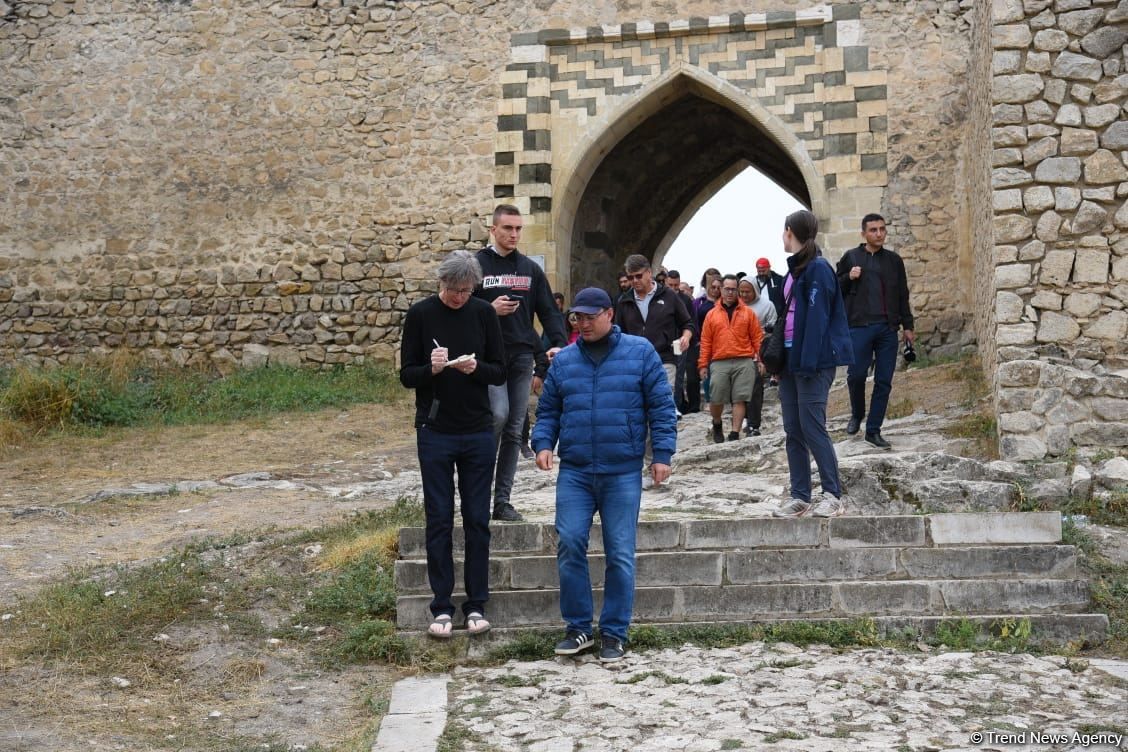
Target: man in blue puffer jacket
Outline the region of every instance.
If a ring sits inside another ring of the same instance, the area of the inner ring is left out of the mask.
[[[601,641],[599,660],[605,663],[623,659],[634,600],[636,532],[641,498],[641,474],[648,427],[653,447],[652,478],[657,485],[669,478],[671,458],[676,448],[676,415],[669,383],[657,352],[647,339],[622,333],[613,323],[612,303],[605,291],[587,287],[576,295],[571,310],[578,320],[581,339],[557,353],[546,377],[531,439],[539,469],[552,469],[554,448],[559,441],[560,470],[557,482],[556,511],[557,552],[561,613],[566,625],[566,638],[555,647],[558,655],[574,655],[593,647],[593,600],[587,558],[588,540],[595,511],[600,514],[606,563],[603,606],[599,622]]]

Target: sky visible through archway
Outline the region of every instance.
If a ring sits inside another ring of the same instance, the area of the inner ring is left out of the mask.
[[[684,280],[694,285],[694,296],[701,292],[699,284],[705,269],[713,266],[725,274],[743,272],[755,275],[755,261],[766,256],[771,262],[773,271],[785,273],[787,255],[781,246],[784,220],[788,214],[805,207],[755,168],[749,167],[736,176],[699,209],[674,241],[661,263],[667,268],[678,270]]]

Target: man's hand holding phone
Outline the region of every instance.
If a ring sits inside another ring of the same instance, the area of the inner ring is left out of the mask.
[[[505,295],[501,295],[494,299],[492,304],[499,316],[505,316],[513,314],[518,308],[521,301],[520,297]]]

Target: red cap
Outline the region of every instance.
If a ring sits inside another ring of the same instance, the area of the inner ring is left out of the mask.
[[[765,257],[760,257],[756,262],[756,267],[762,266],[766,266],[770,267],[770,261]]]

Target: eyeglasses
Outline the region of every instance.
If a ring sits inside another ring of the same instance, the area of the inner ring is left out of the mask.
[[[738,293],[738,288],[732,287],[722,287],[722,292],[732,294]]]
[[[585,322],[593,322],[609,309],[604,309],[596,314],[573,313],[569,315],[578,323]]]
[[[468,295],[473,294],[474,288],[453,288],[447,287],[443,289],[448,293],[455,295]]]
[[[631,274],[629,273],[625,275],[632,281],[641,280],[646,272],[644,271],[638,273]]]

